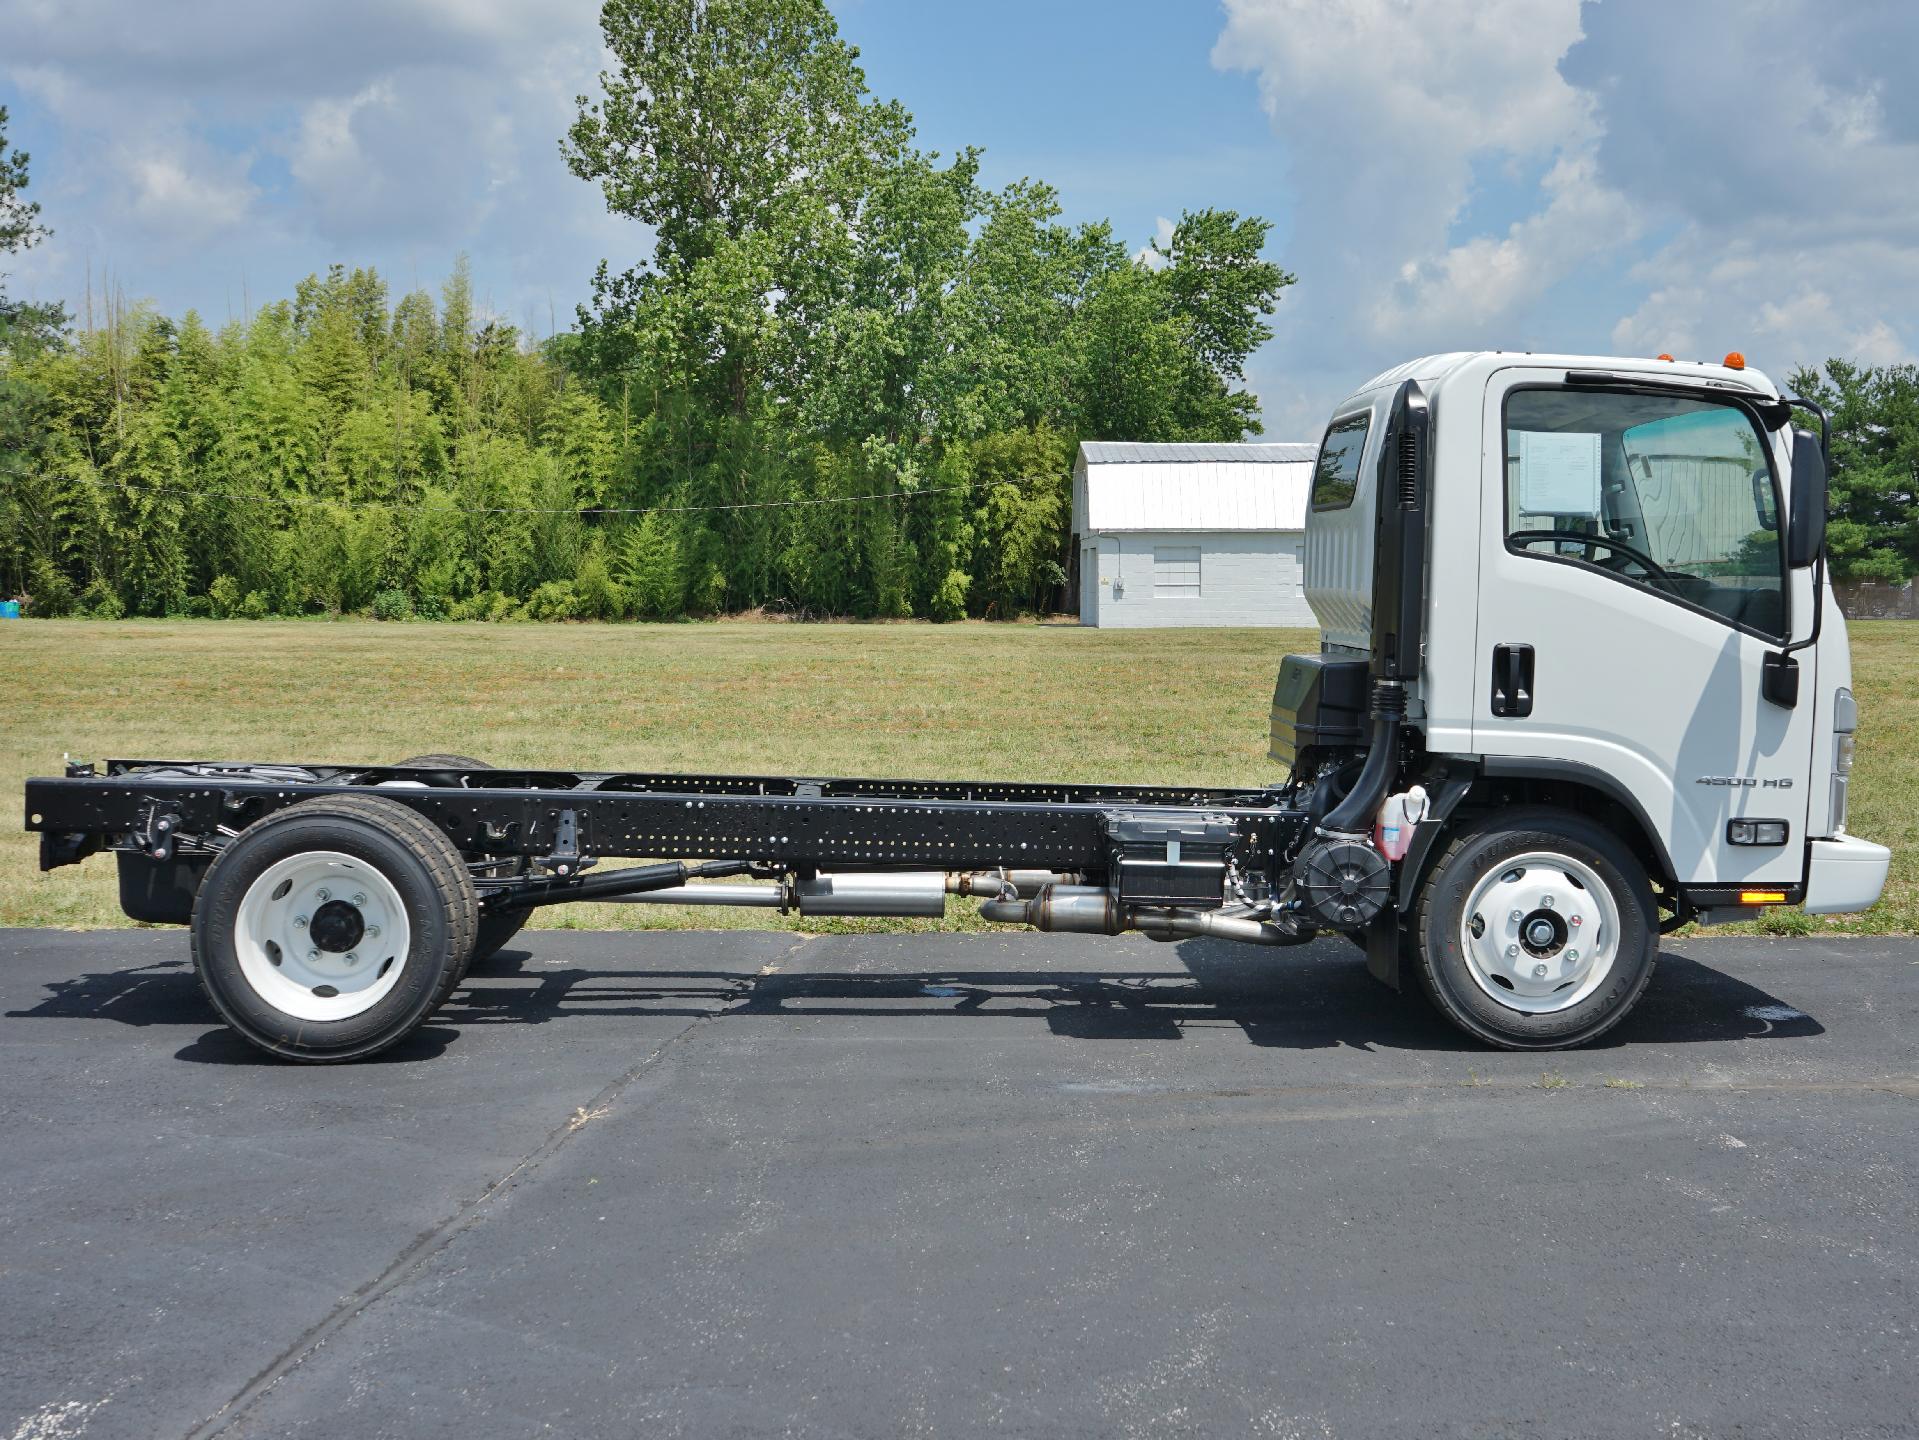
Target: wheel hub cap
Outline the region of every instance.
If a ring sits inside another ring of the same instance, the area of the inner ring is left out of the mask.
[[[296,1020],[319,1022],[346,1019],[369,1010],[394,989],[406,965],[411,927],[399,892],[383,873],[364,860],[334,850],[294,854],[267,867],[248,887],[235,914],[234,949],[243,978],[262,1001]]]
[[[1564,944],[1564,924],[1556,915],[1536,911],[1521,923],[1520,930],[1528,950],[1541,955],[1550,954]]]
[[[1470,887],[1460,937],[1469,972],[1483,991],[1501,1005],[1528,1013],[1552,1013],[1582,1002],[1604,982],[1617,955],[1620,926],[1617,902],[1599,875],[1583,862],[1560,853],[1534,852],[1494,862]]]
[[[323,952],[344,953],[353,951],[363,938],[366,926],[362,912],[344,900],[330,900],[320,906],[311,919],[310,932],[314,945]]]

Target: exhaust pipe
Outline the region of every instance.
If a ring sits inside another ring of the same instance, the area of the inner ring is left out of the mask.
[[[1310,929],[1301,929],[1286,923],[1210,912],[1175,911],[1164,915],[1148,913],[1134,916],[1134,927],[1154,938],[1210,937],[1271,946],[1303,945],[1316,937]]]
[[[994,897],[987,903],[1023,906],[1020,896],[1040,896],[1050,889],[1081,889],[1058,884],[1079,877],[1049,871],[1001,869],[977,872],[870,872],[822,875],[785,884],[668,884],[686,876],[685,866],[671,865],[616,872],[554,889],[553,898],[532,898],[529,903],[554,903],[559,899],[591,898],[616,903],[795,909],[803,916],[846,916],[938,918],[944,916],[947,894]],[[1105,891],[1085,889],[1087,895],[1105,895]],[[613,893],[592,893],[599,886]]]
[[[958,881],[971,882],[976,877],[935,872],[876,872],[851,874],[825,874],[787,884],[711,884],[678,886],[610,897],[624,903],[672,904],[780,909],[796,909],[802,916],[883,916],[937,918],[944,915],[947,891]],[[955,893],[1005,894],[1007,882],[995,876],[979,880],[980,889]]]
[[[1045,886],[1057,884],[1075,885],[1083,878],[1075,873],[1000,867],[992,870],[969,872],[949,872],[946,876],[945,889],[952,894],[1002,899],[1016,895],[1023,898],[1035,897]]]
[[[703,906],[727,906],[753,908],[784,908],[789,904],[784,885],[728,884],[680,886],[606,897],[612,903],[645,904],[673,904]]]
[[[1298,945],[1314,938],[1289,919],[1266,920],[1207,911],[1171,910],[1125,906],[1108,890],[1099,887],[1050,885],[1029,901],[1006,898],[985,902],[980,909],[981,918],[992,922],[1030,925],[1043,931],[1115,935],[1133,929],[1157,939],[1212,937],[1271,946]]]

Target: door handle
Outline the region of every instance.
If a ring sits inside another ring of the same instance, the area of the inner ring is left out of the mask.
[[[1492,658],[1491,713],[1500,717],[1524,717],[1531,715],[1533,704],[1534,670],[1534,647],[1526,644],[1501,644],[1494,647]]]

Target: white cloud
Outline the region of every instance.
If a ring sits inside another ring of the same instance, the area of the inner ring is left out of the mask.
[[[1451,335],[1479,331],[1489,319],[1512,316],[1537,301],[1585,261],[1617,250],[1637,238],[1641,223],[1624,196],[1596,181],[1594,161],[1589,149],[1561,155],[1541,182],[1545,208],[1510,225],[1503,237],[1476,236],[1430,260],[1405,262],[1398,285],[1377,300],[1370,313],[1373,331],[1382,337],[1415,334]]]
[[[1423,350],[1494,346],[1717,356],[1737,347],[1778,373],[1837,354],[1877,364],[1911,361],[1919,326],[1919,91],[1903,75],[1919,45],[1919,7],[1906,0],[1858,0],[1839,10],[1815,0],[1617,0],[1583,5],[1571,0],[1228,0],[1214,65],[1256,72],[1261,99],[1286,154],[1296,207],[1286,262],[1302,276],[1281,317],[1281,336],[1253,364],[1273,432],[1315,432],[1337,390]]]
[[[435,282],[462,249],[474,256],[477,303],[567,323],[601,256],[625,265],[646,241],[638,226],[606,217],[598,190],[568,175],[557,149],[578,93],[594,89],[602,55],[593,7],[533,5],[517,0],[337,0],[330,5],[214,0],[183,8],[126,0],[0,0],[0,69],[57,122],[56,143],[36,143],[34,185],[56,234],[15,279],[77,298],[88,270],[111,265],[132,295],[152,295],[167,309],[220,306],[207,287],[248,279],[253,295],[286,293],[299,277],[335,261],[379,264],[397,289]]]
[[[1704,227],[1691,227],[1632,270],[1634,278],[1651,287],[1642,300],[1612,327],[1613,346],[1627,353],[1672,353],[1686,359],[1715,359],[1734,348],[1779,376],[1800,365],[1837,357],[1874,365],[1913,363],[1911,297],[1919,294],[1919,248],[1874,242],[1807,249],[1779,248],[1768,239],[1723,239]]]
[[[200,147],[180,144],[176,142],[160,149],[150,143],[120,150],[115,156],[116,167],[131,185],[127,200],[130,214],[143,224],[184,240],[226,231],[246,219],[257,191],[246,178],[244,160],[228,160],[199,153]]]
[[[1714,358],[1734,348],[1776,373],[1836,356],[1876,364],[1912,362],[1919,321],[1919,159],[1919,118],[1897,77],[1919,41],[1919,6],[1857,3],[1837,17],[1809,0],[1774,0],[1762,14],[1713,6],[1650,7],[1642,3],[1597,7],[1589,14],[1589,37],[1568,56],[1566,72],[1599,99],[1603,138],[1596,150],[1604,179],[1630,193],[1639,212],[1670,237],[1628,273],[1640,291],[1610,332],[1620,348]]]
[[[1352,383],[1421,351],[1507,343],[1517,316],[1587,259],[1629,243],[1636,226],[1621,199],[1596,180],[1592,102],[1559,75],[1557,63],[1581,35],[1579,0],[1431,0],[1413,7],[1388,0],[1226,0],[1227,22],[1212,54],[1216,67],[1256,71],[1261,101],[1286,151],[1297,208],[1287,263],[1302,279],[1289,295],[1280,337],[1257,368],[1272,433],[1315,434],[1334,395],[1308,385],[1290,402],[1274,395],[1274,374],[1296,365],[1328,379],[1343,372]],[[1535,172],[1543,174],[1536,205],[1493,233],[1455,233],[1470,220],[1477,179]]]
[[[1141,248],[1132,255],[1135,262],[1144,264],[1153,269],[1160,269],[1167,263],[1162,253],[1170,247],[1176,227],[1174,221],[1164,215],[1156,216],[1154,242]]]

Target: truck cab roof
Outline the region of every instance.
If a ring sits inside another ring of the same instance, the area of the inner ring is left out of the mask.
[[[1363,398],[1412,378],[1429,391],[1451,376],[1469,368],[1488,370],[1513,365],[1593,371],[1608,371],[1669,379],[1694,380],[1743,390],[1774,399],[1781,393],[1767,374],[1750,366],[1738,370],[1719,363],[1691,361],[1665,361],[1653,358],[1503,351],[1445,352],[1413,359],[1373,377],[1339,405],[1334,413],[1346,411]]]

